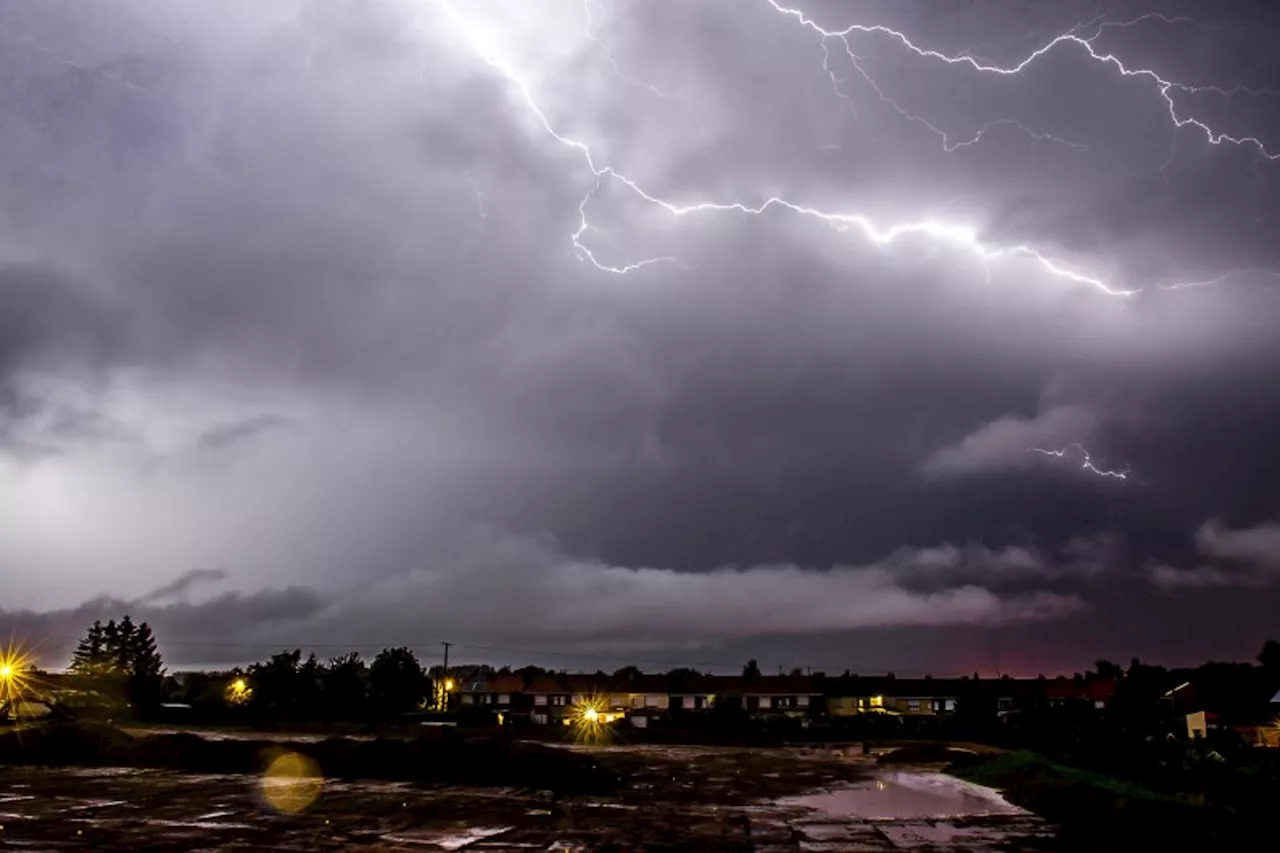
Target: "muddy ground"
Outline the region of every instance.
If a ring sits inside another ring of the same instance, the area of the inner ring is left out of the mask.
[[[887,786],[875,765],[852,750],[634,747],[592,748],[593,757],[625,774],[627,785],[612,796],[551,797],[548,792],[519,789],[418,786],[407,783],[325,781],[313,803],[299,814],[282,814],[267,805],[259,778],[234,775],[195,775],[153,770],[0,768],[0,850],[237,851],[513,851],[714,851],[1053,850],[1046,825],[1026,814],[996,814],[980,817],[884,816],[825,811],[787,799],[816,791],[865,790],[873,798]]]

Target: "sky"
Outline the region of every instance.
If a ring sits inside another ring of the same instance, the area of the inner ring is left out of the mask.
[[[462,659],[593,668],[627,662],[837,670],[1032,674],[1083,669],[1099,657],[1178,664],[1251,657],[1280,627],[1280,148],[1280,8],[1269,2],[834,0],[225,0],[0,0],[0,586],[0,627],[56,666],[90,621],[129,613],[152,624],[171,668],[241,662],[293,645],[327,654],[408,644],[433,657],[448,640]]]

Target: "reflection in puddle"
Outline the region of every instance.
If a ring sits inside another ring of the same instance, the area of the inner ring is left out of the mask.
[[[895,772],[882,774],[872,780],[849,787],[821,793],[788,798],[778,801],[778,805],[806,807],[833,818],[890,819],[917,819],[1004,815],[1025,815],[1025,811],[1007,802],[994,790],[971,784],[940,773],[913,773]]]
[[[380,838],[391,843],[413,845],[426,845],[451,851],[456,850],[473,843],[509,831],[512,827],[473,827],[452,832],[444,831],[405,832],[384,835]]]

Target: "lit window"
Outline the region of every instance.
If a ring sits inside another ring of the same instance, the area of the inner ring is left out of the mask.
[[[882,708],[884,705],[884,698],[881,696],[874,696],[870,698],[870,707],[875,708]]]

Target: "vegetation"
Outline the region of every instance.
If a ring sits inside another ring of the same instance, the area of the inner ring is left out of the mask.
[[[162,698],[165,670],[151,629],[146,622],[136,625],[127,613],[119,623],[112,620],[104,624],[96,620],[76,646],[70,669],[76,675],[82,688],[106,697],[107,701],[125,701],[134,712],[144,713],[157,705]]]

